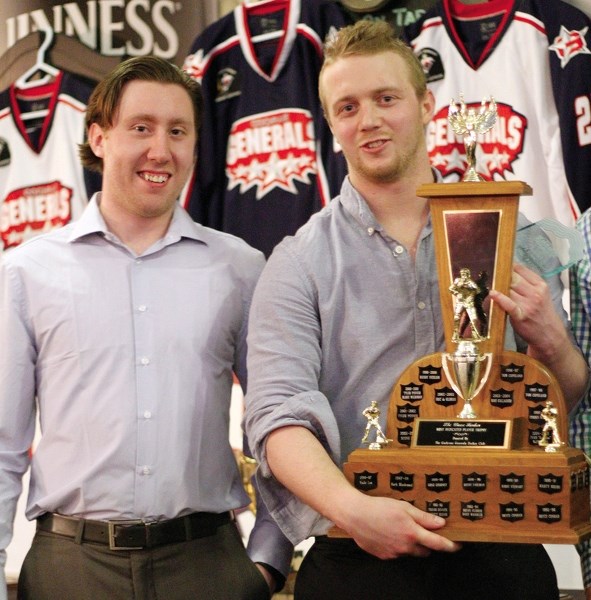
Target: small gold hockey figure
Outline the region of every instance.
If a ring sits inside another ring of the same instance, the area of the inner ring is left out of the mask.
[[[542,436],[538,443],[540,447],[544,447],[546,452],[554,452],[565,444],[561,440],[557,421],[558,417],[558,411],[552,401],[548,400],[545,405],[544,409],[540,413],[545,422],[542,431]]]
[[[368,444],[368,448],[371,450],[379,450],[393,440],[387,438],[381,428],[378,420],[380,415],[380,410],[376,401],[371,401],[371,405],[365,409],[362,414],[367,420],[365,432],[361,442],[363,444]],[[375,441],[369,443],[369,436],[372,429],[376,430]]]

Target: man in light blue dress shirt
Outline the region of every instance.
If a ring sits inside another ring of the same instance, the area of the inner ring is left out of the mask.
[[[37,521],[37,531],[19,578],[19,598],[39,600],[155,599],[260,600],[269,598],[272,586],[287,573],[292,547],[260,506],[247,554],[232,514],[249,503],[229,440],[229,410],[234,373],[245,388],[246,322],[253,290],[264,263],[263,255],[237,238],[195,224],[176,201],[193,167],[202,99],[199,85],[173,65],[150,56],[123,61],[95,90],[86,110],[88,141],[81,149],[83,164],[103,173],[103,191],[93,197],[80,220],[45,236],[39,236],[3,257],[0,276],[0,554],[3,565],[24,471],[31,470],[26,516]],[[41,436],[31,455],[37,418]]]
[[[427,154],[424,130],[432,115],[435,103],[417,58],[389,30],[386,24],[362,20],[340,31],[325,47],[325,61],[320,76],[320,95],[328,122],[347,159],[349,174],[338,196],[296,233],[276,246],[256,287],[249,323],[249,385],[244,423],[258,463],[260,491],[272,515],[294,544],[310,536],[317,538],[301,564],[295,587],[295,600],[353,599],[400,600],[558,600],[558,589],[553,565],[542,546],[523,544],[465,544],[462,548],[438,533],[446,521],[404,501],[367,495],[350,485],[339,467],[358,446],[365,426],[364,408],[374,399],[385,416],[392,387],[405,368],[419,358],[445,348],[431,221],[427,199],[416,196],[419,185],[433,182],[434,176]],[[562,306],[562,291],[558,276],[546,280],[527,267],[515,264],[509,296],[490,290],[490,297],[510,316],[507,349],[525,351],[555,373],[568,404],[573,407],[584,392],[588,377],[587,366],[570,333]],[[516,263],[524,259],[522,237],[528,231],[520,218],[515,255]],[[327,538],[326,534],[333,522],[352,539]],[[539,259],[539,271],[549,272]],[[536,235],[532,225],[528,235]]]

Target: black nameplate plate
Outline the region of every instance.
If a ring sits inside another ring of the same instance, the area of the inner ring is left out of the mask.
[[[407,403],[396,407],[396,414],[397,420],[401,422],[412,423],[415,419],[419,417],[419,407]]]
[[[524,393],[526,400],[533,402],[539,403],[544,402],[548,400],[548,385],[543,385],[538,383],[530,384],[531,385],[526,384]]]
[[[433,501],[427,501],[426,504],[425,511],[431,514],[439,516],[443,518],[450,518],[450,502],[439,500],[435,500]]]
[[[413,435],[413,446],[417,447],[496,448],[507,448],[510,438],[510,421],[498,420],[452,420],[430,419],[416,419]]]
[[[441,382],[441,374],[442,368],[434,366],[428,366],[426,367],[419,367],[419,381],[429,384],[435,384]]]
[[[438,472],[431,474],[425,474],[425,485],[426,489],[430,491],[437,492],[448,491],[450,487],[450,478],[449,474],[445,474]]]
[[[480,474],[475,472],[468,474],[462,474],[462,488],[467,491],[476,492],[485,491],[487,486],[487,477],[485,473]]]
[[[467,502],[461,502],[461,517],[468,520],[473,521],[484,519],[485,515],[485,508],[486,504],[473,501]]]
[[[402,492],[410,491],[414,489],[414,474],[410,473],[401,472],[395,473],[390,473],[390,488],[397,491]]]
[[[442,388],[436,388],[434,391],[434,403],[439,406],[444,406],[444,407],[457,405],[458,399],[457,395],[453,389],[449,387],[444,387]]]
[[[524,366],[518,365],[513,363],[506,365],[501,365],[501,380],[512,383],[522,382],[524,379]]]
[[[563,488],[563,477],[549,473],[544,475],[538,475],[538,491],[549,494],[560,493]]]
[[[423,400],[423,385],[419,385],[412,383],[405,385],[401,385],[401,400],[409,402],[417,402]]]
[[[365,470],[364,472],[354,473],[354,487],[362,491],[368,491],[377,488],[378,482],[378,474],[369,472]]]
[[[412,440],[413,428],[410,426],[406,427],[397,427],[397,438],[398,442],[402,445],[410,446]]]
[[[525,489],[525,476],[517,474],[512,472],[506,475],[500,474],[500,489],[505,492],[513,494],[523,492]]]
[[[538,521],[551,524],[551,523],[560,522],[562,519],[562,505],[556,505],[548,503],[544,505],[537,505],[537,515]]]
[[[508,522],[514,522],[522,520],[525,518],[525,505],[517,503],[512,502],[508,503],[499,505],[500,513],[500,517],[503,521]]]

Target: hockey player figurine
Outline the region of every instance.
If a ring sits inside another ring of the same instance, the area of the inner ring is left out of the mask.
[[[370,406],[365,409],[362,414],[367,420],[365,433],[361,441],[362,444],[368,444],[368,448],[371,450],[379,450],[393,440],[387,438],[380,426],[379,421],[380,411],[376,401],[372,401]],[[376,432],[375,442],[370,442],[368,441],[370,433],[373,427]]]
[[[540,447],[544,447],[546,452],[556,452],[556,449],[565,444],[563,443],[560,438],[557,421],[558,415],[558,410],[554,406],[552,401],[548,400],[545,405],[544,409],[541,411],[541,415],[545,422],[542,431],[542,436],[538,443]]]
[[[462,333],[464,328],[462,324],[462,316],[467,315],[472,334],[471,341],[480,341],[483,339],[478,326],[480,322],[478,316],[476,308],[476,297],[480,292],[480,288],[471,278],[471,271],[467,268],[461,268],[459,277],[455,278],[448,290],[453,294],[455,299],[454,314],[454,328],[452,336],[452,341],[459,342],[462,337]]]

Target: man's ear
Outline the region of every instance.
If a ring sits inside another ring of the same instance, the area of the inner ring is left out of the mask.
[[[435,109],[435,98],[431,90],[428,87],[422,101],[423,123],[425,126],[430,122],[433,116]]]
[[[103,129],[96,123],[92,123],[88,129],[87,137],[88,143],[93,152],[97,157],[102,158],[104,157],[104,144],[105,134]]]

